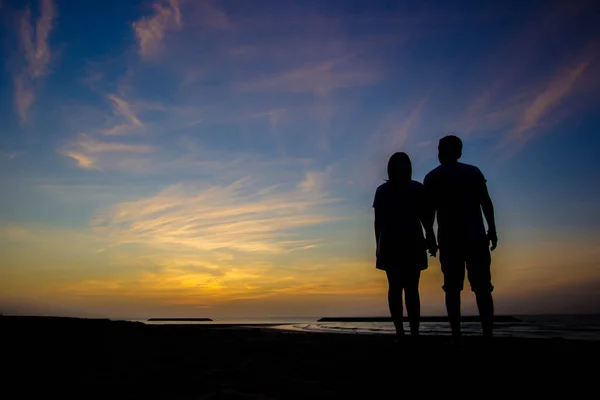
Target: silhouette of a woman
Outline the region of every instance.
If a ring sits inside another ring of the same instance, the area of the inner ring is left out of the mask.
[[[419,283],[421,271],[427,268],[428,264],[426,249],[430,247],[430,253],[434,256],[436,251],[432,215],[421,183],[412,180],[412,168],[410,159],[406,153],[396,152],[389,160],[387,169],[389,179],[377,188],[373,205],[375,212],[375,235],[377,244],[376,259],[376,268],[386,271],[389,284],[388,297],[390,311],[398,338],[404,337],[403,318],[403,291],[405,296],[411,335],[419,335],[420,309]],[[427,241],[422,233],[425,228]]]

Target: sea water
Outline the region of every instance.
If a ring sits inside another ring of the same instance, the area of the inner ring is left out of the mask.
[[[513,322],[495,322],[495,335],[509,337],[554,338],[600,340],[600,314],[586,315],[532,315],[514,316],[517,320]],[[319,322],[320,317],[277,317],[275,318],[252,318],[218,319],[206,322],[182,321],[177,322],[137,320],[148,324],[193,324],[214,325],[218,324],[248,326],[262,326],[267,325],[271,328],[285,330],[312,332],[373,335],[374,334],[385,335],[395,333],[392,322]],[[420,330],[423,335],[449,335],[450,329],[448,322],[421,322]],[[479,322],[462,322],[463,335],[481,335]],[[408,323],[405,323],[405,330],[409,332]]]

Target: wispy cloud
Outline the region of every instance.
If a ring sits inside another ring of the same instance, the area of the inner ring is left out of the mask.
[[[188,184],[173,185],[148,198],[118,204],[100,213],[93,222],[94,226],[118,243],[139,243],[147,245],[208,251],[260,252],[274,254],[301,249],[318,241],[313,237],[299,237],[295,230],[324,224],[339,219],[330,212],[326,212],[324,208],[340,200],[328,196],[323,189],[324,176],[318,173],[309,173],[294,187],[283,183],[259,187],[253,179],[245,178],[224,186],[218,185],[204,187]]]
[[[138,117],[131,104],[124,99],[114,94],[109,94],[105,97],[110,100],[112,104],[114,114],[125,118],[126,122],[117,124],[107,129],[102,130],[101,133],[108,135],[122,135],[134,132],[144,127],[144,123]]]
[[[20,156],[22,153],[18,151],[8,152],[4,152],[0,151],[0,158],[3,159],[10,161],[11,161]]]
[[[583,16],[591,3],[581,2],[575,4],[555,3],[536,14],[529,23],[521,26],[515,25],[511,40],[505,41],[494,52],[487,52],[473,78],[473,82],[485,82],[485,86],[472,98],[461,117],[460,121],[453,126],[464,138],[472,135],[497,137],[497,147],[505,157],[520,151],[533,139],[547,132],[558,122],[572,116],[576,109],[570,101],[575,100],[585,90],[584,85],[594,85],[592,72],[598,53],[598,39],[593,35],[565,47],[549,48],[547,44],[557,40],[575,20]],[[549,76],[547,57],[552,57],[562,69]]]
[[[268,91],[298,93],[312,93],[324,95],[336,89],[365,86],[377,83],[382,76],[379,72],[350,59],[350,57],[342,57],[300,67],[285,72],[257,78],[244,82],[239,82],[234,86],[241,91]]]
[[[22,123],[26,122],[28,110],[35,100],[36,94],[36,83],[48,74],[48,67],[51,60],[51,51],[48,41],[50,33],[53,29],[56,14],[55,10],[55,6],[52,0],[40,0],[40,16],[33,23],[29,5],[19,20],[19,29],[18,33],[19,49],[20,54],[23,60],[23,65],[22,69],[18,71],[14,77],[15,93],[15,103],[20,119]]]
[[[165,35],[170,31],[176,31],[182,29],[182,15],[180,9],[178,0],[158,0],[153,5],[154,15],[150,17],[144,17],[134,22],[132,26],[136,36],[138,44],[138,53],[144,58],[152,57],[161,51]]]
[[[307,172],[305,178],[299,183],[298,187],[304,191],[313,192],[319,192],[324,191],[332,173],[332,168],[331,166],[322,171],[311,171]]]
[[[94,159],[76,150],[65,149],[60,152],[64,155],[71,158],[76,161],[78,166],[82,168],[89,169],[93,169],[97,168],[94,163]]]
[[[590,60],[584,60],[579,62],[572,67],[567,69],[552,80],[549,84],[536,93],[523,112],[515,127],[502,139],[501,146],[505,146],[510,145],[513,151],[517,148],[520,148],[540,133],[540,129],[549,113],[565,99],[570,95],[576,83],[590,64]]]
[[[15,105],[17,109],[21,123],[25,123],[27,121],[27,117],[28,111],[34,102],[36,96],[33,84],[31,80],[26,74],[20,74],[14,77],[15,93]]]
[[[392,111],[385,114],[381,120],[379,127],[371,134],[367,138],[364,149],[365,158],[361,162],[356,165],[357,170],[355,175],[360,182],[368,183],[368,184],[384,177],[385,166],[389,157],[396,151],[406,151],[405,147],[408,141],[415,146],[412,153],[411,158],[415,156],[416,149],[425,149],[426,145],[420,145],[426,138],[415,135],[417,131],[423,110],[429,100],[427,96],[411,104],[407,107],[397,107]]]
[[[277,129],[288,110],[284,108],[280,108],[276,109],[273,109],[262,112],[260,112],[253,114],[253,117],[258,118],[266,118],[271,126],[272,130],[277,130]]]
[[[191,17],[192,23],[196,21],[204,27],[211,29],[226,29],[231,28],[233,24],[228,15],[218,6],[214,0],[196,0],[187,2],[191,7],[188,11]]]
[[[410,111],[407,116],[402,110],[397,110],[386,116],[383,122],[382,135],[376,138],[376,146],[381,148],[398,150],[401,149],[411,133],[413,133],[417,125],[421,115],[423,107],[427,104],[428,98],[426,97],[416,102]]]
[[[53,27],[55,16],[55,9],[52,0],[40,0],[40,6],[41,10],[40,15],[35,24],[35,32],[32,25],[30,8],[27,8],[20,21],[20,29],[19,34],[22,48],[26,60],[28,64],[28,73],[33,78],[39,78],[47,75],[47,69],[51,56],[48,40],[49,35]]]
[[[144,125],[138,118],[133,111],[129,103],[127,103],[124,99],[120,98],[115,95],[109,95],[107,96],[114,104],[114,108],[117,113],[123,116],[130,122],[134,125],[139,126]]]
[[[77,140],[64,146],[58,152],[76,161],[78,166],[85,169],[102,169],[113,164],[114,153],[134,153],[143,154],[151,152],[155,149],[152,146],[146,145],[131,144],[119,142],[113,142],[99,141],[86,135],[80,135]],[[99,157],[106,153],[110,153],[111,157]]]

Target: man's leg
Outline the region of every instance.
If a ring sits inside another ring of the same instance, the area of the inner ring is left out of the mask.
[[[388,292],[388,303],[392,320],[394,324],[397,336],[402,337],[405,335],[403,324],[403,302],[402,297],[403,291],[400,278],[397,272],[386,271],[389,285]]]
[[[420,271],[416,271],[412,276],[407,277],[404,290],[405,294],[407,314],[408,316],[410,326],[411,336],[419,336],[420,314],[420,302],[419,287]]]
[[[467,261],[466,265],[468,273],[468,278],[472,289],[475,294],[482,327],[483,337],[493,337],[494,307],[492,294],[493,288],[491,281],[491,256],[486,244],[476,251]]]
[[[445,300],[448,317],[450,324],[453,338],[458,340],[461,336],[461,297],[461,292],[456,290],[447,290],[445,294]]]
[[[480,316],[483,335],[484,337],[491,338],[493,335],[494,306],[493,302],[492,293],[489,291],[479,291],[475,292],[476,300]]]
[[[445,300],[448,317],[450,324],[453,339],[459,339],[461,336],[461,293],[463,288],[465,269],[465,264],[462,258],[455,254],[444,254],[444,249],[440,249],[440,258],[444,280],[444,284],[443,289],[445,293]]]

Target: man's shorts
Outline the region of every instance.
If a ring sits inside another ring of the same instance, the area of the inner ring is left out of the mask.
[[[440,248],[440,261],[444,279],[443,289],[445,292],[452,291],[462,291],[464,286],[465,270],[466,268],[469,283],[473,292],[492,292],[494,288],[491,282],[491,257],[489,248],[486,245],[468,248],[459,248],[455,247],[445,248]]]

